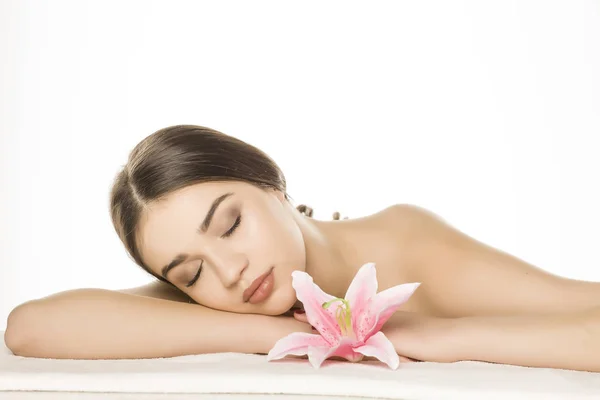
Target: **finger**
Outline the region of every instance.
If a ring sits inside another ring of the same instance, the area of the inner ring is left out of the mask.
[[[303,322],[308,323],[308,321],[305,313],[303,312],[305,311],[300,312],[296,311],[294,313],[294,318],[298,320],[299,321]]]
[[[416,360],[402,356],[399,355],[400,364],[401,363],[409,363],[416,362]]]

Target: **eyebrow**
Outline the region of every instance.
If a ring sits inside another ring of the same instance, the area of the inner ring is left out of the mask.
[[[208,212],[200,226],[197,232],[201,234],[206,233],[210,226],[212,220],[216,211],[221,203],[226,199],[234,194],[233,192],[229,192],[220,196],[214,200]],[[177,266],[185,262],[189,258],[189,254],[181,253],[176,256],[171,262],[163,267],[161,271],[161,274],[163,278],[167,279],[168,272]]]

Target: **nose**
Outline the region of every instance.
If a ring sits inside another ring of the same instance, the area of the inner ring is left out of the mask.
[[[221,251],[218,254],[214,253],[210,255],[210,260],[214,268],[215,272],[221,281],[224,287],[229,288],[233,287],[240,279],[248,263],[246,259],[243,255],[235,253],[228,253]]]

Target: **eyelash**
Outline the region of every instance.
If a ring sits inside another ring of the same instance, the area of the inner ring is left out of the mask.
[[[198,271],[195,276],[190,282],[186,284],[186,287],[190,287],[194,285],[198,279],[202,270],[202,267],[204,260],[203,260],[200,265],[198,269]]]
[[[237,218],[233,225],[226,233],[222,235],[222,238],[226,238],[231,236],[239,226],[241,222],[241,215],[237,217]],[[186,283],[186,287],[190,287],[194,285],[198,279],[200,275],[202,269],[202,265],[204,261],[202,261],[202,262],[198,270],[198,271],[192,280],[187,284]]]
[[[226,238],[232,235],[236,229],[237,229],[241,222],[241,215],[239,215],[236,220],[232,227],[224,234],[223,233],[222,238]]]

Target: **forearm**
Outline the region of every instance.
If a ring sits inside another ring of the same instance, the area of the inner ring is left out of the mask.
[[[6,335],[13,338],[10,342],[20,344],[12,349],[17,355],[46,358],[96,359],[173,357],[178,355],[224,352],[258,353],[266,351],[279,337],[279,331],[270,328],[274,317],[248,314],[236,314],[214,310],[197,305],[139,296],[100,289],[80,289],[57,294],[43,300],[34,302],[9,321]]]
[[[545,367],[600,372],[600,310],[588,310],[577,313],[544,315],[484,316],[459,318],[454,321],[454,340],[460,344],[455,347],[459,353],[456,358],[460,360],[472,360],[535,367]]]

